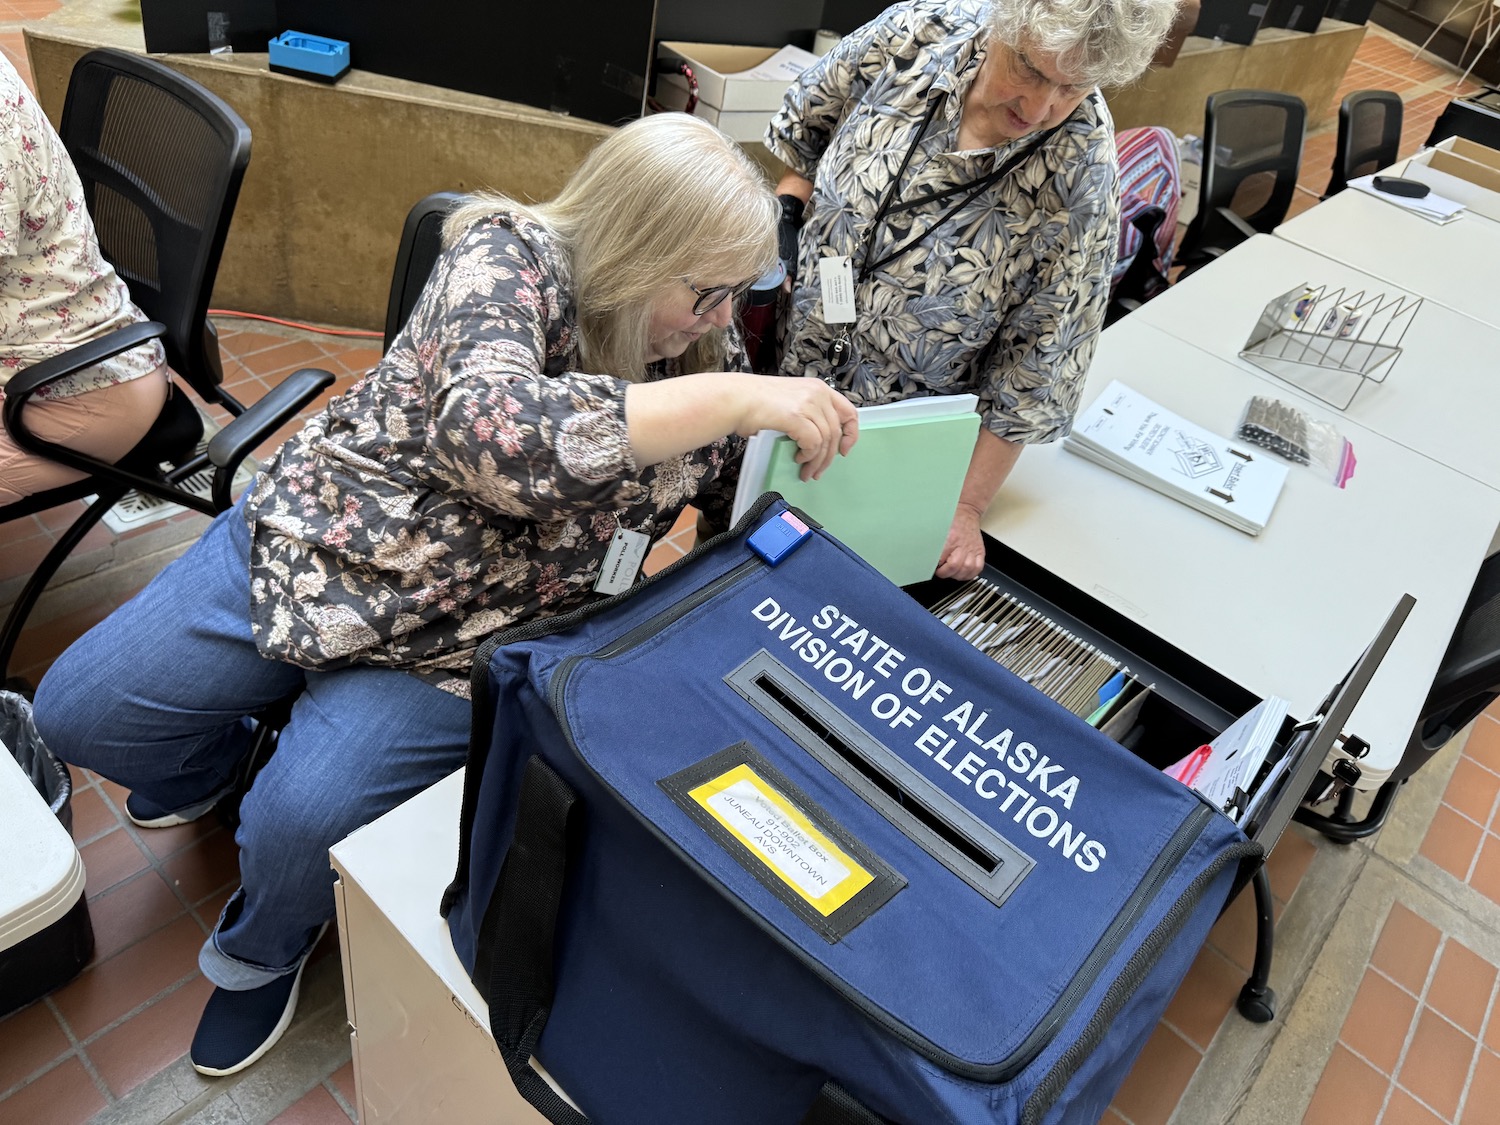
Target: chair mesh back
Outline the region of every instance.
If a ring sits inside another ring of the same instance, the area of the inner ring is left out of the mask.
[[[404,224],[389,296],[383,345],[387,349],[406,322],[421,294],[442,248],[441,240],[442,226],[449,213],[464,198],[460,193],[438,192],[425,197],[412,207]]]
[[[1346,186],[1348,181],[1389,166],[1398,158],[1403,118],[1403,104],[1399,95],[1388,91],[1367,90],[1351,93],[1340,103],[1339,130],[1333,178],[1326,194],[1332,194]]]
[[[79,174],[102,251],[130,288],[132,298],[147,316],[168,326],[164,341],[171,366],[212,402],[221,377],[218,354],[205,346],[204,322],[225,236],[249,153],[249,130],[228,106],[197,84],[153,60],[114,51],[94,51],[80,58],[71,76],[60,133]]]
[[[1216,209],[1228,208],[1259,232],[1269,233],[1283,221],[1296,188],[1306,116],[1305,104],[1296,96],[1269,91],[1237,90],[1211,94],[1206,103],[1203,162],[1199,208],[1184,241],[1184,253],[1201,245],[1222,245],[1217,230],[1226,224]]]

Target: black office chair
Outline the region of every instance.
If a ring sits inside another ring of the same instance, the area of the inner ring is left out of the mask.
[[[1142,209],[1130,222],[1141,235],[1141,243],[1135,255],[1114,289],[1106,309],[1104,325],[1109,326],[1167,288],[1170,281],[1160,268],[1155,240],[1158,229],[1167,216],[1164,209],[1155,206]]]
[[[1357,820],[1352,816],[1353,787],[1343,788],[1333,813],[1324,815],[1305,805],[1296,812],[1295,819],[1337,842],[1347,843],[1376,834],[1387,819],[1401,786],[1464,728],[1500,696],[1500,553],[1484,560],[1400,763],[1377,791],[1366,814]],[[1313,791],[1325,789],[1332,779],[1321,773]]]
[[[441,232],[443,223],[451,212],[465,197],[461,193],[443,191],[430,194],[413,205],[404,222],[391,284],[382,347],[387,349],[406,322],[422,291],[441,250]]]
[[[421,199],[410,210],[403,224],[389,293],[382,348],[387,349],[405,324],[422,292],[441,251],[441,233],[444,219],[465,196],[455,192],[435,192]],[[225,827],[233,829],[239,822],[239,805],[253,783],[256,775],[274,752],[280,731],[288,720],[299,690],[279,700],[256,716],[256,730],[249,750],[238,766],[228,791],[215,806],[216,817]]]
[[[1398,158],[1403,118],[1403,104],[1399,95],[1390,91],[1362,90],[1351,93],[1343,99],[1340,108],[1336,151],[1331,179],[1322,197],[1326,199],[1344,189],[1349,181],[1389,166]]]
[[[19,447],[90,474],[82,481],[31,496],[0,508],[3,523],[93,495],[98,498],[68,527],[36,569],[0,628],[0,675],[5,672],[25,622],[47,584],[77,544],[114,504],[134,489],[210,515],[229,507],[232,478],[243,459],[334,381],[330,373],[309,369],[295,372],[248,409],[224,391],[215,329],[207,316],[208,303],[250,148],[249,129],[233,110],[209,91],[154,60],[113,50],[85,53],[72,70],[59,132],[80,177],[102,253],[113,266],[150,322],[128,326],[13,375],[5,389],[3,423]],[[147,435],[117,463],[106,463],[38,438],[26,427],[24,405],[40,388],[151,339],[161,339],[178,384]],[[197,454],[204,423],[183,385],[205,403],[225,408],[234,418]],[[182,486],[188,478],[211,468],[210,496],[206,499]]]
[[[1179,248],[1178,260],[1189,273],[1257,233],[1270,233],[1285,217],[1296,189],[1306,117],[1305,103],[1294,95],[1260,90],[1233,90],[1216,93],[1207,98],[1199,206]]]

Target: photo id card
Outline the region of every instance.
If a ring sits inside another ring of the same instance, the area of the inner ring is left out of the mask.
[[[628,589],[635,583],[650,544],[650,537],[645,533],[617,527],[594,587],[595,592],[606,594],[616,594]]]
[[[847,256],[824,257],[818,263],[822,293],[824,324],[853,323],[856,319],[851,258]]]

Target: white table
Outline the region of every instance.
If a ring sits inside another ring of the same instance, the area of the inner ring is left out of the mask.
[[[1359,470],[1347,489],[1338,489],[1309,469],[1293,469],[1266,530],[1254,538],[1051,444],[1027,449],[983,520],[984,531],[1256,695],[1282,695],[1298,718],[1307,718],[1372,640],[1404,592],[1418,601],[1346,728],[1371,743],[1359,788],[1375,788],[1398,762],[1500,516],[1500,492],[1344,419],[1343,427],[1359,452]],[[1159,330],[1132,315],[1104,332],[1084,392],[1085,403],[1116,378],[1184,417],[1221,433],[1231,433],[1247,398],[1266,389],[1263,379]],[[1316,417],[1334,413],[1309,406]]]
[[[1500,325],[1500,224],[1469,213],[1442,227],[1362,191],[1347,190],[1277,227],[1275,235],[1496,327]]]
[[[1401,341],[1402,354],[1381,369],[1383,381],[1363,384],[1347,411],[1324,411],[1336,428],[1344,429],[1350,420],[1495,488],[1500,488],[1500,442],[1494,437],[1500,414],[1500,329],[1428,299],[1418,308]],[[1132,313],[1127,322],[1149,324],[1243,370],[1266,379],[1274,397],[1318,403],[1317,397],[1238,356],[1264,307],[1271,299],[1303,284],[1394,298],[1413,295],[1406,289],[1279,238],[1258,234]],[[1354,442],[1356,457],[1364,456],[1360,442]],[[1500,307],[1499,288],[1493,298]]]

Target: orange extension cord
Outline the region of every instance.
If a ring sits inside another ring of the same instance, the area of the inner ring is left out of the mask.
[[[336,336],[382,339],[384,333],[365,330],[342,330],[287,320],[265,315],[233,310],[209,308],[208,315],[258,320],[318,333]]]

